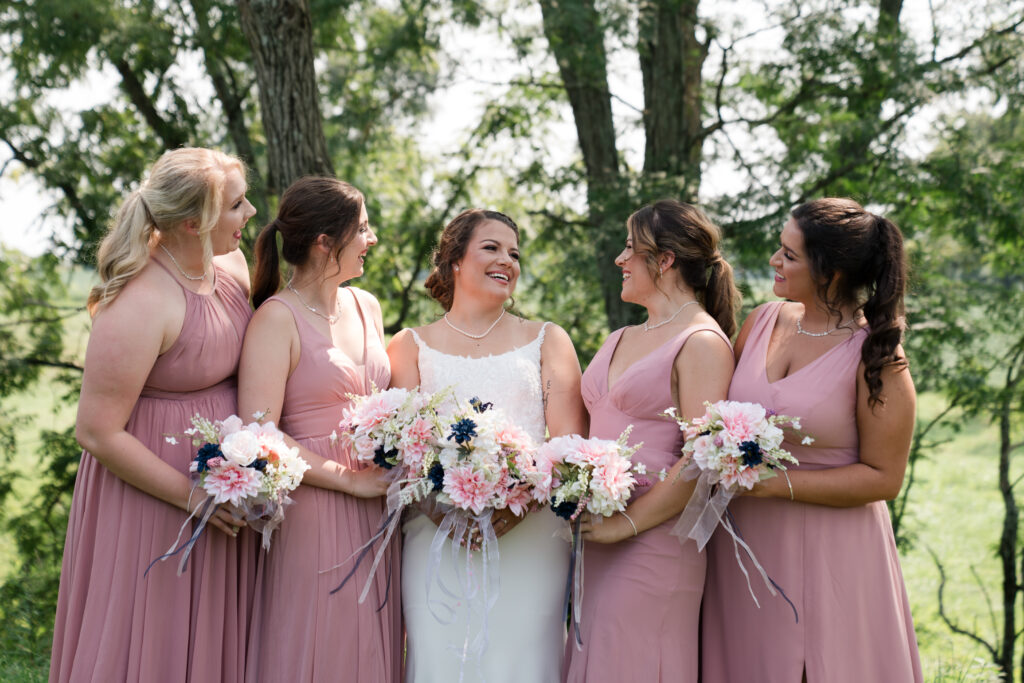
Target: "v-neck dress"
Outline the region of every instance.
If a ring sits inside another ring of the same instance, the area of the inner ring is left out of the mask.
[[[772,597],[753,571],[750,575],[761,608],[754,604],[736,559],[731,538],[719,529],[708,544],[708,572],[704,598],[702,640],[702,683],[754,681],[761,683],[798,683],[805,665],[807,683],[921,682],[922,678],[912,620],[886,504],[881,501],[854,507],[838,508],[779,499],[737,497],[729,505],[737,529],[770,576],[794,603],[800,620],[781,596]],[[859,461],[859,440],[856,421],[857,373],[866,332],[861,330],[808,365],[775,382],[768,382],[766,364],[767,347],[783,302],[773,302],[758,310],[730,387],[730,400],[756,402],[781,414],[799,417],[803,431],[815,439],[814,444],[784,443],[801,464],[795,469],[816,470],[853,464]]]
[[[563,680],[572,683],[594,683],[628,681],[694,683],[698,680],[698,649],[699,615],[705,575],[705,557],[690,538],[684,543],[670,533],[677,520],[673,518],[632,538],[613,544],[586,543],[584,550],[584,588],[581,618],[582,651],[576,649],[574,637],[567,639]],[[632,458],[646,466],[652,484],[658,471],[671,468],[681,455],[682,435],[675,422],[660,414],[674,405],[671,390],[672,367],[678,354],[694,333],[708,329],[730,342],[715,326],[693,325],[628,367],[610,388],[608,384],[610,362],[626,327],[612,333],[593,359],[582,378],[582,396],[590,414],[590,436],[615,440],[628,425],[634,425],[628,443],[644,445]],[[644,495],[651,486],[636,487],[633,498]]]
[[[165,681],[169,683],[240,682],[244,674],[246,640],[256,573],[257,537],[247,529],[234,538],[208,526],[194,546],[183,574],[177,577],[177,559],[157,563],[146,573],[147,566],[174,544],[187,513],[136,488],[119,478],[88,452],[83,451],[72,498],[61,572],[50,669],[50,682]],[[227,272],[214,265],[214,290],[205,296],[180,286],[185,300],[185,315],[178,338],[154,363],[124,429],[165,462],[186,476],[195,451],[187,438],[170,443],[166,435],[182,434],[195,413],[216,421],[237,412],[236,376],[244,332],[252,312],[245,292]],[[161,262],[151,261],[182,285]]]
[[[261,582],[247,671],[248,682],[311,682],[333,680],[396,682],[402,678],[402,632],[399,558],[400,544],[393,543],[375,575],[374,584],[362,605],[357,598],[368,576],[370,562],[364,562],[341,591],[330,595],[352,565],[320,573],[344,562],[375,533],[386,509],[383,497],[364,499],[317,487],[302,485],[290,495],[294,502],[285,509],[285,520],[274,534],[270,550],[261,555],[260,576]],[[291,310],[299,335],[301,348],[298,364],[287,381],[279,426],[305,448],[356,470],[372,465],[355,460],[340,439],[332,438],[351,394],[365,395],[372,390],[371,382],[381,388],[387,387],[391,375],[387,357],[365,302],[371,295],[349,286],[338,295],[355,297],[360,320],[351,323],[363,325],[364,357],[357,363],[335,347],[332,341],[286,300],[274,296],[262,305],[284,304]],[[384,609],[376,610],[386,597]]]

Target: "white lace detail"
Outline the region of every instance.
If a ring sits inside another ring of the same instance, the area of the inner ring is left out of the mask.
[[[475,358],[444,353],[428,346],[414,330],[410,330],[419,349],[418,359],[421,389],[430,393],[453,385],[457,399],[461,400],[476,397],[501,409],[508,415],[539,444],[545,439],[545,425],[541,379],[541,349],[548,323],[545,323],[534,340],[525,345],[500,354]]]

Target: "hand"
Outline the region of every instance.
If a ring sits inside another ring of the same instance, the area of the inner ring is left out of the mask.
[[[208,523],[229,536],[236,537],[241,527],[246,526],[246,522],[243,515],[232,506],[228,504],[221,504],[209,518]],[[186,509],[190,513],[195,512],[196,516],[200,516],[205,501],[210,497],[201,495],[191,496]]]
[[[496,537],[500,538],[510,531],[525,519],[526,512],[521,516],[517,516],[507,508],[499,510],[495,510],[491,517],[491,521]]]
[[[381,496],[385,494],[391,482],[390,471],[375,465],[357,470],[348,468],[343,475],[345,483],[345,492],[355,497],[362,498],[372,498]]]
[[[580,527],[581,536],[584,540],[607,544],[619,542],[635,535],[633,527],[627,519],[621,514],[617,513],[609,517],[601,517],[591,513],[583,514]]]

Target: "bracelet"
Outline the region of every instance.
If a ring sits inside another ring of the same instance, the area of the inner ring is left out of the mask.
[[[634,537],[638,535],[638,531],[636,526],[634,522],[628,514],[624,511],[620,511],[620,514],[628,520],[633,530],[633,535]]]

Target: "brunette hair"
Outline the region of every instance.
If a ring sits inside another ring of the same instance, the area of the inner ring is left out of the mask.
[[[818,296],[832,314],[837,314],[840,304],[853,304],[863,312],[868,324],[868,335],[860,352],[869,393],[869,404],[873,407],[882,402],[882,369],[888,365],[907,366],[907,359],[897,353],[904,327],[904,296],[908,274],[901,231],[890,220],[867,211],[850,198],[825,198],[800,205],[791,212],[803,235],[804,247],[812,276],[819,282]]]
[[[519,228],[509,216],[497,211],[476,208],[465,210],[449,222],[442,232],[437,249],[433,252],[432,259],[433,269],[424,284],[432,297],[439,302],[446,311],[451,310],[454,294],[454,281],[453,266],[463,258],[476,227],[488,220],[497,220],[512,229],[518,242],[520,235]]]
[[[91,314],[113,301],[120,292],[147,264],[157,233],[167,234],[180,229],[185,221],[194,220],[203,250],[204,269],[210,266],[213,256],[210,234],[220,217],[227,174],[231,170],[238,170],[245,176],[246,168],[240,159],[216,150],[201,148],[182,148],[165,152],[154,164],[147,179],[127,197],[110,224],[98,250],[97,266],[100,282],[90,290],[87,306]]]
[[[320,234],[326,235],[331,241],[336,259],[356,234],[364,198],[363,194],[350,184],[333,178],[308,176],[294,181],[283,193],[276,218],[262,229],[255,246],[255,267],[252,291],[253,306],[257,307],[278,291],[281,285],[280,258],[292,266],[301,267],[309,260],[310,250]],[[283,240],[279,255],[276,237],[279,232]]]
[[[662,275],[658,261],[660,254],[667,252],[674,255],[672,267],[678,271],[682,279],[694,292],[699,302],[716,321],[727,336],[732,337],[736,330],[735,315],[739,300],[739,293],[734,282],[732,266],[720,254],[721,230],[698,207],[672,199],[664,199],[643,207],[632,214],[627,221],[627,227],[634,244],[634,251],[644,255],[649,275],[657,282]]]

